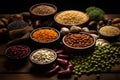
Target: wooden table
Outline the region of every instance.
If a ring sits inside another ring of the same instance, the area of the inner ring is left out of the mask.
[[[0,80],[25,80],[25,79],[28,80],[75,80],[74,76],[70,77],[72,78],[64,79],[58,79],[56,75],[52,77],[47,77],[40,75],[42,74],[40,70],[36,70],[36,69],[32,67],[31,63],[30,63],[28,59],[26,62],[18,64],[19,63],[15,63],[8,60],[7,59],[5,56],[6,43],[2,43],[4,44],[0,44]],[[88,75],[90,76],[84,75],[83,75],[77,79],[80,80],[120,80],[120,65],[114,65],[111,70],[111,72],[105,72],[100,74],[100,76],[96,76],[96,74]],[[120,14],[109,14],[104,16],[107,18],[109,18],[120,17]]]

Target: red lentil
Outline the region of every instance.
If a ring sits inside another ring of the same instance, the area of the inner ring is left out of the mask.
[[[87,34],[81,33],[79,34],[70,34],[65,37],[64,40],[66,44],[72,47],[81,47],[79,48],[84,47],[90,46],[94,41],[94,38],[91,36]]]
[[[51,29],[40,29],[36,31],[32,34],[32,37],[36,40],[40,42],[49,42],[55,40],[58,36],[58,34],[55,30]]]

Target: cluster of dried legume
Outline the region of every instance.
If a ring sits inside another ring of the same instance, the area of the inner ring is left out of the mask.
[[[41,64],[44,64],[52,62],[55,58],[55,56],[54,52],[46,49],[41,49],[39,50],[35,52],[34,52],[31,58],[34,62]]]
[[[69,10],[71,11],[65,11],[61,13],[56,16],[56,21],[62,24],[72,25],[77,24],[81,24],[85,22],[86,22],[86,21],[88,18],[86,14],[85,13],[73,10]]]
[[[49,42],[54,40],[57,39],[58,35],[58,34],[55,30],[51,29],[40,29],[36,31],[32,34],[33,39],[34,39],[40,42]]]
[[[78,56],[75,56],[72,60],[71,58],[70,63],[74,65],[73,73],[77,74],[78,75],[87,74],[91,73],[98,72],[98,73],[102,71],[110,70],[112,66],[113,65],[119,62],[120,62],[119,60],[120,54],[120,47],[111,45],[109,45],[102,47],[103,46],[98,46],[96,47],[94,52],[93,53],[81,56],[82,55]]]
[[[71,34],[67,36],[66,36],[64,40],[66,44],[72,47],[85,47],[89,46],[94,42],[94,38],[91,36],[87,34],[81,34],[83,33],[79,34]]]
[[[15,59],[13,58],[17,59],[25,57],[27,54],[28,56],[29,50],[29,48],[23,45],[14,45],[16,46],[12,46],[7,49],[6,55],[9,57]]]

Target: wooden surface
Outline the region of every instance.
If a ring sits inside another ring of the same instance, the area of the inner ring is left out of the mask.
[[[58,79],[56,75],[51,77],[47,77],[42,75],[42,73],[40,69],[33,68],[31,63],[30,63],[28,59],[26,61],[18,63],[20,62],[17,62],[16,64],[16,62],[8,60],[5,55],[6,43],[2,44],[0,44],[0,80],[7,80],[11,79],[12,80],[26,80],[24,79],[29,80],[74,80],[74,74],[71,78],[65,79]],[[100,76],[96,76],[96,74],[86,75],[84,75],[80,76],[78,80],[120,80],[120,65],[114,65],[111,70],[111,72],[105,72],[100,74]],[[120,17],[120,14],[110,14],[108,15],[104,16],[107,18]]]

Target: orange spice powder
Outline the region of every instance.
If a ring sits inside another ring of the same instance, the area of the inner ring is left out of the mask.
[[[55,40],[58,36],[58,34],[55,30],[51,29],[40,29],[36,31],[32,34],[32,37],[36,40],[40,42],[49,42]]]

